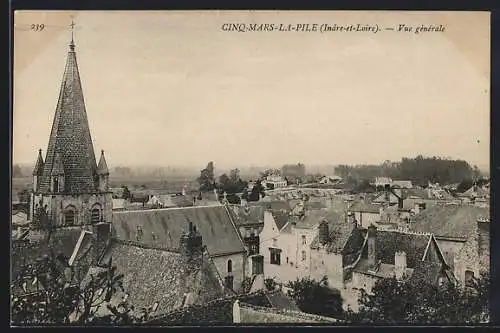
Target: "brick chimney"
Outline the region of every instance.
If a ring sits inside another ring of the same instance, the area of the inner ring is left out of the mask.
[[[93,262],[96,266],[105,251],[111,236],[111,224],[103,222],[99,222],[101,223],[94,224],[92,228],[93,228],[93,242],[94,240],[93,249]]]
[[[328,243],[329,239],[329,229],[328,222],[324,218],[319,225],[319,241],[321,245],[324,245]]]
[[[407,264],[407,257],[405,252],[403,251],[396,251],[394,260],[395,264],[395,276],[397,280],[401,280],[406,272]]]
[[[367,255],[369,264],[374,266],[377,262],[376,249],[376,240],[377,228],[372,223],[368,228],[368,237],[367,241],[368,251]]]
[[[180,242],[180,252],[190,268],[194,265],[201,264],[201,261],[196,260],[202,257],[203,250],[202,237],[192,222],[189,221],[188,230],[181,235]]]
[[[478,246],[478,250],[480,269],[489,273],[490,259],[490,220],[486,218],[477,218]]]

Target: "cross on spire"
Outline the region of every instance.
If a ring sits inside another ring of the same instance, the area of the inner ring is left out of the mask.
[[[74,29],[75,25],[76,25],[74,21],[72,20],[70,25],[71,29],[71,40],[70,47],[71,51],[74,51],[75,44],[74,43]]]

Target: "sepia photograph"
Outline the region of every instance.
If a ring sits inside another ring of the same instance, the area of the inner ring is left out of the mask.
[[[490,323],[490,56],[490,11],[311,11],[203,10],[181,11],[17,11],[13,13],[10,264],[10,326],[207,326],[300,325],[314,326],[401,325],[477,325]]]

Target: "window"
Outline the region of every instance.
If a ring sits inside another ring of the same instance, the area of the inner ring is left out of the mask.
[[[257,244],[251,244],[250,247],[250,251],[249,255],[259,254],[259,245]]]
[[[281,250],[279,249],[272,249],[271,247],[270,252],[270,263],[276,265],[280,265],[280,261]]]
[[[98,206],[94,206],[91,211],[91,224],[95,224],[100,222],[101,212],[100,207]]]
[[[304,235],[301,236],[302,240],[302,244],[305,245],[306,245],[306,236]]]
[[[73,226],[75,223],[75,212],[73,208],[68,208],[64,214],[65,221],[65,225],[69,226]]]
[[[227,265],[227,271],[228,273],[232,273],[232,260],[228,260]]]
[[[54,177],[53,180],[53,192],[55,193],[59,192],[59,182],[58,177]]]
[[[277,245],[277,239],[275,238],[273,238],[272,242],[274,247],[278,246]]]
[[[474,272],[469,270],[466,270],[465,273],[465,286],[468,287],[473,287],[475,278],[474,277]]]
[[[231,289],[233,289],[233,276],[226,276],[224,280],[225,280],[225,286]]]
[[[306,259],[306,251],[302,251],[302,261],[305,261]]]

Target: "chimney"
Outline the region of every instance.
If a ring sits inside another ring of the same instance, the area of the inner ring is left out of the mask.
[[[99,261],[105,251],[111,236],[111,224],[103,222],[99,222],[93,226],[94,245],[93,247],[94,251],[93,260],[95,265],[99,264]]]
[[[180,252],[183,257],[186,261],[190,269],[194,267],[190,265],[196,265],[201,264],[201,261],[197,261],[201,256],[203,252],[202,238],[201,234],[197,231],[196,226],[194,226],[192,222],[189,222],[188,231],[183,233],[180,240]]]
[[[324,218],[319,225],[319,241],[321,245],[324,245],[328,243],[329,239],[329,228],[328,223]]]
[[[407,264],[407,257],[405,252],[403,251],[396,251],[394,260],[395,264],[395,276],[397,280],[402,280],[403,277],[406,272]]]
[[[479,260],[481,269],[484,270],[489,271],[490,261],[489,263],[490,253],[490,223],[489,219],[485,218],[478,218],[477,221],[478,243]]]
[[[377,261],[376,250],[376,239],[377,229],[372,223],[368,228],[368,238],[367,242],[368,250],[368,261],[370,265],[375,265]]]

